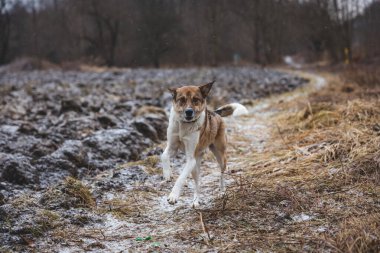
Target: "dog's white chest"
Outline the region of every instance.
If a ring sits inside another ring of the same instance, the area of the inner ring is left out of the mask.
[[[176,139],[178,143],[177,145],[178,145],[181,150],[185,151],[186,147],[188,148],[195,149],[196,146],[199,140],[200,133],[200,129],[194,129],[193,127],[185,126],[181,126],[181,124],[178,124],[178,127],[174,127],[172,132],[172,136],[174,140]]]
[[[198,119],[194,123],[189,123],[181,122],[176,112],[172,109],[170,114],[168,132],[168,138],[175,142],[177,141],[180,147],[186,150],[191,149],[195,150],[196,145],[199,141],[201,127],[204,123],[205,113],[202,113]]]

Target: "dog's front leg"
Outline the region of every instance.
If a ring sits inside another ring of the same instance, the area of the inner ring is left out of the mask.
[[[177,201],[180,195],[183,185],[187,178],[196,166],[196,160],[194,156],[194,154],[197,142],[199,138],[199,133],[194,133],[184,139],[186,158],[186,162],[185,166],[177,180],[170,194],[169,193],[168,202],[171,204],[175,204]]]
[[[170,159],[176,152],[176,148],[174,148],[172,144],[168,141],[167,147],[165,149],[162,155],[161,156],[161,161],[163,168],[163,176],[165,181],[169,181],[171,179],[171,175],[172,171],[170,163]]]
[[[198,208],[200,204],[199,199],[200,201],[200,181],[199,183],[200,175],[200,171],[201,157],[197,157],[196,161],[196,165],[192,172],[192,176],[194,181],[194,194],[192,206],[194,208]]]
[[[168,202],[171,204],[175,204],[177,201],[179,197],[184,183],[189,175],[195,167],[196,165],[196,161],[194,157],[187,157],[186,165],[185,166],[183,170],[177,180],[168,198]]]
[[[178,126],[173,119],[173,117],[174,113],[172,109],[170,116],[169,125],[167,131],[167,146],[161,156],[161,161],[163,169],[163,176],[165,181],[169,181],[171,178],[172,168],[171,170],[170,158],[175,155],[178,149],[179,138],[178,137]]]

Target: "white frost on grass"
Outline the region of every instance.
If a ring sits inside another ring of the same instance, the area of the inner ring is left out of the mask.
[[[296,222],[300,222],[312,220],[315,217],[312,215],[310,215],[303,213],[300,214],[292,216],[292,220]]]
[[[325,226],[319,226],[316,230],[316,232],[322,233],[328,230],[329,229]]]

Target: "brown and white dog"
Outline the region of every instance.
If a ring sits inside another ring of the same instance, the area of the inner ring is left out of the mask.
[[[165,180],[170,180],[171,174],[170,158],[175,155],[179,149],[185,151],[186,163],[171,192],[167,199],[170,204],[175,204],[179,198],[183,184],[191,172],[195,185],[195,191],[192,206],[199,207],[199,196],[200,192],[199,183],[201,158],[205,150],[209,148],[216,158],[221,170],[220,185],[220,190],[222,194],[225,190],[223,174],[226,168],[226,151],[227,139],[225,133],[225,126],[221,117],[232,115],[236,116],[249,113],[243,105],[236,103],[226,105],[221,107],[213,112],[207,109],[206,99],[214,82],[199,86],[184,86],[180,88],[168,88],[173,97],[173,104],[170,112],[169,123],[167,131],[167,146],[162,155],[161,160],[163,167],[163,175]]]

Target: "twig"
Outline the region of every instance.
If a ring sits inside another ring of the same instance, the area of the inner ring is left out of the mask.
[[[335,194],[349,191],[359,186],[357,185],[355,185],[347,189],[343,189],[338,191],[334,191],[325,193],[318,196],[316,196],[315,197],[321,197],[324,196],[331,195]],[[309,197],[314,198],[313,196],[309,196]]]
[[[137,205],[136,208],[137,206],[138,212],[138,217],[140,217],[142,212],[140,208],[139,203],[135,196],[134,192],[132,192],[132,196],[134,200]]]
[[[206,234],[208,239],[206,240],[206,244],[209,245],[210,245],[211,238],[207,228],[206,228],[205,224],[203,220],[203,217],[201,212],[199,212],[200,220],[203,232]]]
[[[284,138],[280,128],[278,125],[279,124],[275,124],[277,128],[279,134],[282,140],[284,145],[290,150],[291,150],[290,146],[286,143],[285,138]]]
[[[313,112],[310,101],[308,99],[308,105],[307,103],[308,107],[308,108],[310,112],[311,116],[313,116]]]
[[[225,210],[226,208],[227,203],[228,199],[227,192],[227,188],[223,195],[222,200],[222,210]]]
[[[34,242],[31,240],[27,238],[20,234],[21,235],[17,235],[30,247],[34,247]]]
[[[103,237],[104,240],[106,240],[106,237],[102,229],[99,230],[99,231]]]

